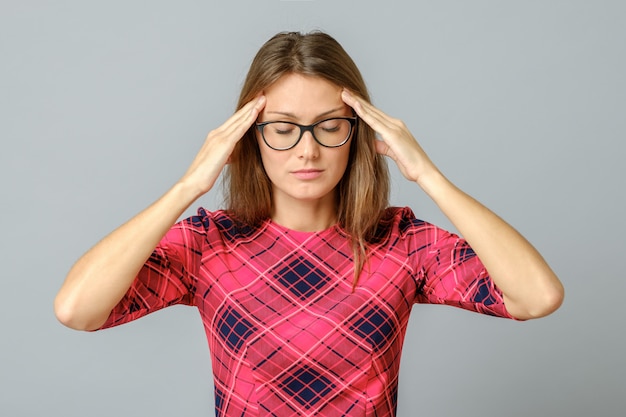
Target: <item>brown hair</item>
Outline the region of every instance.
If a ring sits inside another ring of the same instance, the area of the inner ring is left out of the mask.
[[[354,62],[338,42],[327,34],[320,32],[305,33],[285,32],[274,36],[263,45],[253,60],[242,89],[237,108],[240,108],[284,75],[291,73],[320,77],[341,87],[345,87],[355,94],[369,101],[369,95],[361,74]],[[388,203],[389,189],[389,173],[383,156],[377,154],[374,144],[375,132],[360,119],[350,144],[350,152],[347,170],[337,186],[338,199],[338,222],[350,237],[353,249],[355,265],[355,285],[367,256],[367,244],[375,239],[378,224]],[[270,217],[272,206],[272,189],[270,181],[264,170],[253,126],[237,144],[231,156],[231,162],[226,169],[224,183],[226,206],[235,218],[248,224],[257,225]]]

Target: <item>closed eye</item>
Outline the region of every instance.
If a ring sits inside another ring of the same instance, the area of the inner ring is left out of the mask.
[[[293,125],[288,123],[271,123],[271,124],[267,126],[270,127],[275,134],[282,135],[286,135],[291,134],[295,131],[296,127],[296,126]]]
[[[336,126],[332,127],[322,127],[322,129],[326,132],[331,133],[335,132],[339,130],[339,126]]]
[[[331,133],[338,131],[340,128],[340,124],[341,123],[336,120],[328,120],[317,126],[321,129],[326,132]]]

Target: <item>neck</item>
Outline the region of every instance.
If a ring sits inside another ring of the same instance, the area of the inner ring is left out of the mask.
[[[291,204],[287,206],[274,205],[272,216],[272,221],[282,226],[296,231],[311,232],[324,230],[336,224],[337,220],[337,212],[335,204],[325,204],[306,202],[299,202],[296,204]]]

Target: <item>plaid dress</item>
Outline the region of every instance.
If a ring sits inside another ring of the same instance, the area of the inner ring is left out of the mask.
[[[353,288],[354,265],[351,245],[345,232],[338,226],[317,232],[300,232],[287,229],[268,220],[256,228],[238,224],[224,211],[209,212],[199,208],[198,214],[174,225],[154,251],[125,296],[114,309],[103,328],[119,325],[173,304],[185,304],[197,307],[201,315],[210,349],[214,379],[216,416],[395,416],[400,358],[409,315],[414,303],[446,304],[486,314],[511,318],[504,306],[501,292],[497,289],[476,255],[464,240],[433,225],[417,219],[409,208],[388,208],[379,228],[379,239],[374,243],[357,285]]]

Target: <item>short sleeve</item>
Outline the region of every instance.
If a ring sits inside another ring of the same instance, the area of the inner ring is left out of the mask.
[[[415,218],[410,209],[404,209],[400,225],[401,234],[404,238],[414,268],[417,284],[416,303],[445,304],[484,314],[507,318],[513,318],[506,309],[502,293],[492,280],[483,264],[468,243],[462,238],[427,222]]]
[[[115,307],[101,329],[112,327],[135,320],[155,311],[175,304],[194,305],[196,281],[202,254],[203,245],[206,239],[207,214],[201,209],[197,215],[178,222],[167,232],[139,272],[128,291]]]

